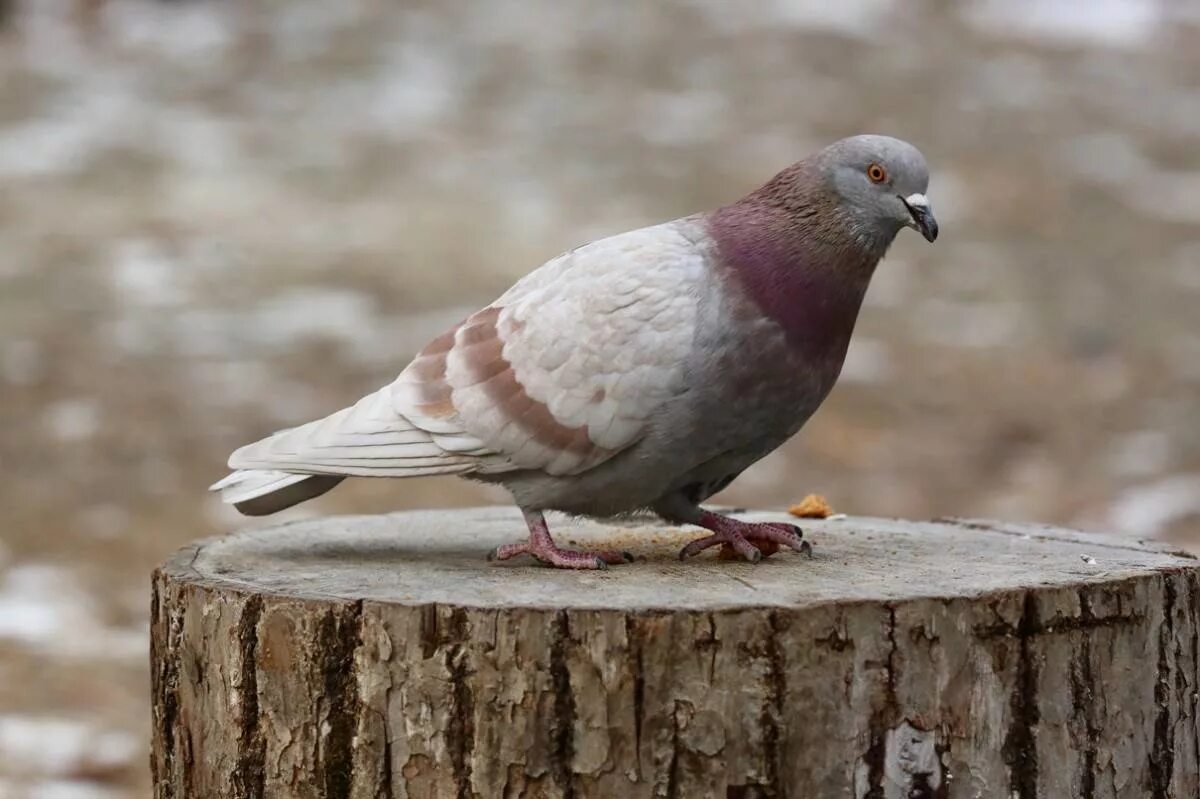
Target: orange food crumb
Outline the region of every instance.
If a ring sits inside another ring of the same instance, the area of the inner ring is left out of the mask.
[[[827,518],[835,512],[823,496],[815,494],[809,494],[800,503],[790,506],[788,511],[791,515],[802,518]]]

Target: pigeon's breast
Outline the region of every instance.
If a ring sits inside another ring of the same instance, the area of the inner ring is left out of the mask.
[[[755,434],[772,440],[791,436],[817,408],[832,388],[840,372],[850,332],[833,336],[804,336],[798,346],[794,325],[790,328],[764,312],[754,299],[735,285],[724,286],[721,306],[716,311],[722,320],[714,327],[722,333],[713,348],[716,355],[705,367],[710,379],[721,381],[723,402],[744,425],[754,428]]]
[[[815,358],[793,346],[781,324],[767,316],[738,285],[730,285],[721,270],[713,270],[712,281],[700,305],[696,344],[687,369],[689,388],[658,421],[654,439],[654,451],[687,454],[672,468],[678,476],[673,483],[714,480],[742,469],[773,450],[800,429],[830,391],[840,370],[841,356],[835,353]]]

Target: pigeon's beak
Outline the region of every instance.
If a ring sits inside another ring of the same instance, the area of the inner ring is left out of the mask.
[[[901,199],[911,216],[911,227],[919,232],[930,242],[935,241],[939,232],[938,224],[931,210],[928,200],[924,194],[915,193]]]

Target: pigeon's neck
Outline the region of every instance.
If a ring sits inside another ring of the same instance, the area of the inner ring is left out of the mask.
[[[858,237],[836,209],[811,203],[789,208],[753,195],[710,214],[708,227],[724,266],[766,317],[781,325],[791,347],[807,358],[842,360],[870,279],[889,243]]]

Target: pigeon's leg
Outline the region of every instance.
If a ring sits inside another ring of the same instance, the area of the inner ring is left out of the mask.
[[[631,553],[619,551],[575,551],[561,549],[554,543],[542,512],[522,509],[530,534],[528,540],[524,542],[502,545],[489,554],[489,560],[505,560],[521,554],[528,554],[548,565],[560,568],[587,569],[606,569],[609,564],[617,564],[633,561]]]
[[[697,525],[711,531],[711,535],[690,542],[678,553],[681,561],[711,547],[726,544],[748,561],[757,562],[765,555],[769,556],[784,546],[806,554],[811,553],[811,545],[802,540],[802,530],[797,526],[785,523],[758,523],[742,521],[692,505],[681,496],[679,498],[656,506],[655,510],[669,520]]]

